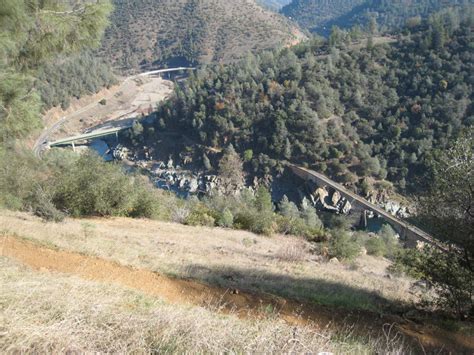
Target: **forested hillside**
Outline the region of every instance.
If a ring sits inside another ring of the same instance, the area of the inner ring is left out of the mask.
[[[300,33],[282,16],[264,9],[253,1],[243,0],[228,1],[224,0],[190,0],[182,1],[150,0],[114,0],[115,10],[112,16],[112,24],[107,31],[102,50],[104,56],[122,69],[137,69],[140,65],[157,63],[161,65],[165,63],[172,65],[218,62],[227,63],[241,57],[250,51],[255,52],[262,49],[268,49],[293,43]]]
[[[430,157],[446,147],[462,130],[473,123],[473,83],[471,78],[474,67],[472,16],[449,10],[418,26],[412,27],[395,44],[363,47],[358,49],[348,45],[349,37],[342,33],[331,38],[331,46],[315,40],[295,47],[248,57],[238,64],[199,71],[182,89],[177,89],[175,97],[161,107],[159,124],[160,128],[178,129],[206,146],[222,147],[232,143],[238,151],[253,150],[252,166],[257,170],[265,171],[284,159],[308,165],[347,184],[361,183],[366,176],[389,180],[404,188],[427,170]]]
[[[440,10],[448,6],[454,6],[472,4],[472,0],[413,0],[409,1],[403,0],[336,0],[332,1],[322,0],[294,0],[282,9],[282,13],[296,22],[302,27],[318,34],[328,35],[333,25],[343,28],[349,28],[356,24],[363,26],[367,25],[372,17],[378,24],[379,30],[385,31],[403,27],[409,18],[412,21],[420,21],[416,18],[425,18],[430,14]]]
[[[44,109],[61,106],[65,110],[69,105],[70,99],[74,97],[79,98],[85,95],[96,93],[101,89],[105,87],[109,87],[118,82],[110,66],[87,50],[86,52],[71,57],[59,58],[46,63],[39,68],[36,84],[35,85],[41,97]]]

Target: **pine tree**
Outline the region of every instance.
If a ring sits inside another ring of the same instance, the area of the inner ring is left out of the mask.
[[[112,8],[109,0],[99,0],[93,3],[83,1],[77,2],[74,6],[62,1],[0,0],[0,75],[0,130],[3,134],[0,138],[0,144],[13,139],[24,136],[39,126],[40,104],[39,96],[33,86],[38,67],[47,61],[60,54],[69,54],[78,52],[85,48],[93,47],[98,45],[107,24],[107,19]]]

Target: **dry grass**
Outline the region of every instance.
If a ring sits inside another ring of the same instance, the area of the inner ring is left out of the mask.
[[[343,264],[329,264],[317,261],[317,257],[311,254],[308,244],[300,239],[278,236],[267,238],[245,232],[206,228],[198,228],[146,220],[110,219],[67,220],[60,224],[44,223],[39,219],[28,214],[0,211],[0,232],[14,234],[52,246],[116,261],[120,264],[149,269],[173,276],[191,278],[219,286],[273,294],[285,297],[308,300],[321,304],[378,311],[415,301],[416,297],[409,292],[411,280],[404,278],[386,278],[386,269],[389,264],[387,260],[365,256],[357,260],[357,269]]]
[[[35,273],[5,258],[0,256],[0,306],[1,312],[0,353],[81,353],[85,352],[122,353],[177,353],[187,351],[213,353],[221,352],[282,353],[315,353],[325,351],[340,353],[403,353],[407,351],[393,333],[379,339],[361,339],[352,336],[350,329],[337,334],[302,326],[295,327],[287,325],[270,314],[267,319],[250,319],[242,320],[232,315],[223,315],[215,312],[219,305],[209,305],[205,307],[171,306],[155,298],[148,297],[136,292],[115,286],[87,281],[76,277],[50,273]]]

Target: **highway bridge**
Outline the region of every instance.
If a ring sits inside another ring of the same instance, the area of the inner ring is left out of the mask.
[[[141,77],[146,76],[158,74],[176,72],[190,70],[188,71],[196,70],[196,68],[192,67],[179,67],[175,68],[172,68],[156,70],[138,74],[137,77]]]
[[[70,137],[47,143],[48,147],[55,147],[67,145],[71,145],[75,151],[75,143],[108,136],[116,135],[118,139],[118,132],[131,128],[132,124],[122,125],[118,127],[109,128],[109,129],[98,130],[71,137]]]
[[[43,150],[48,147],[58,146],[72,144],[74,149],[74,143],[82,139],[75,139],[78,137],[83,137],[84,135],[62,139],[54,142],[49,142],[49,137],[68,121],[75,117],[79,113],[85,112],[98,104],[98,102],[94,102],[76,111],[61,118],[50,127],[46,128],[37,139],[33,147],[33,151],[36,156],[40,157]],[[131,76],[125,79],[121,86],[123,87],[128,81],[143,77],[164,73],[196,70],[196,68],[190,67],[177,67],[175,68],[170,68],[150,71]],[[130,127],[123,127],[116,132],[121,130]],[[113,129],[111,129],[112,134],[114,134]],[[91,139],[86,137],[84,140]]]
[[[346,189],[340,184],[317,172],[291,164],[289,166],[293,173],[305,181],[311,181],[320,187],[329,187],[339,192],[341,196],[347,199],[353,206],[358,205],[364,209],[371,211],[382,218],[393,227],[404,241],[410,246],[415,246],[418,240],[438,247],[444,250],[444,247],[435,239],[427,233],[403,220],[399,219],[383,209],[369,202],[360,196]]]

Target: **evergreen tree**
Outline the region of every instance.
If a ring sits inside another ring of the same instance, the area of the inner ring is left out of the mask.
[[[111,10],[111,3],[107,0],[100,0],[94,3],[80,1],[74,5],[70,5],[66,2],[53,0],[42,1],[20,0],[0,0],[0,60],[0,129],[2,133],[0,144],[13,139],[24,136],[39,125],[39,117],[40,103],[38,93],[33,89],[34,77],[39,66],[58,55],[74,53],[86,48],[97,46],[100,42],[103,31],[107,23],[107,17]]]

